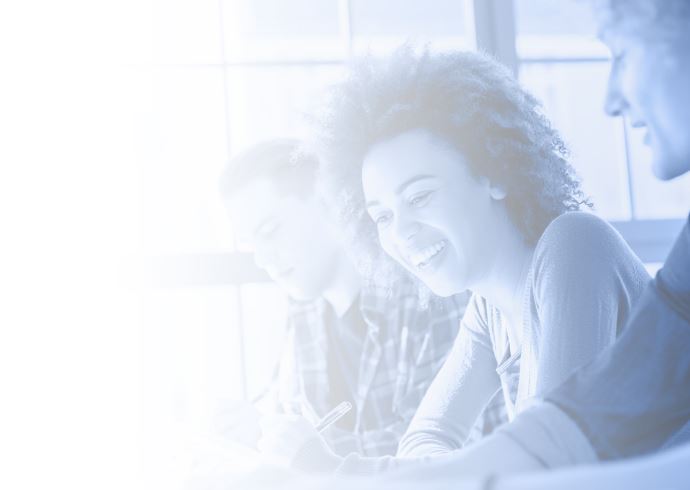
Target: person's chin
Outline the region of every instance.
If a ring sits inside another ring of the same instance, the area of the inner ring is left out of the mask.
[[[318,297],[318,295],[310,294],[310,293],[299,288],[286,288],[288,295],[292,300],[300,302],[304,302],[316,300]]]
[[[430,281],[425,283],[433,293],[438,296],[443,297],[447,297],[452,296],[462,291],[458,289],[457,284],[453,283],[449,281],[444,281]]]
[[[654,174],[659,180],[666,181],[671,180],[684,174],[690,170],[690,157],[686,159],[677,159],[666,155],[658,157],[655,157],[653,161],[652,168]]]

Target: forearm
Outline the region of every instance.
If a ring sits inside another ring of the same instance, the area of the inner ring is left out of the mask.
[[[407,433],[404,438],[400,441],[398,452],[398,456],[412,458],[423,456],[439,456],[450,452],[459,448],[456,437],[453,437],[440,427],[436,426],[429,426],[422,428],[418,428]]]
[[[544,465],[510,437],[502,434],[497,434],[475,444],[471,450],[460,450],[440,456],[427,456],[411,458],[390,456],[374,458],[367,458],[353,453],[343,458],[332,459],[323,467],[328,466],[328,472],[343,475],[373,475],[387,472],[380,482],[388,484],[407,483],[428,484],[433,481],[446,482],[469,477],[479,477],[487,475],[542,470]],[[304,461],[315,461],[315,458],[304,458]],[[304,466],[298,469],[310,471]]]
[[[459,479],[467,477],[516,473],[520,472],[544,470],[544,466],[541,461],[534,456],[512,438],[504,434],[496,433],[464,449],[454,451],[445,455],[416,462],[418,466],[410,471],[399,471],[400,479],[424,482],[435,479]]]
[[[306,473],[322,473],[360,475],[370,475],[385,472],[396,469],[419,466],[430,461],[433,457],[405,458],[390,456],[369,457],[353,452],[344,457],[339,456],[330,450],[323,439],[312,438],[300,448],[292,463],[293,468]]]
[[[576,461],[587,462],[591,460],[588,456],[594,453],[579,450],[582,441],[572,436],[569,431],[574,429],[566,425],[565,433],[553,433],[548,430],[549,414],[547,410],[547,426],[540,425],[534,417],[529,415],[519,417],[514,428],[511,424],[468,448],[440,454],[412,457],[387,457],[369,458],[353,453],[344,458],[334,457],[323,458],[323,452],[314,445],[301,453],[299,469],[313,472],[317,463],[321,469],[331,473],[367,475],[395,470],[406,470],[398,473],[408,478],[423,480],[440,477],[460,477],[468,475],[505,474],[543,469],[547,467],[560,466]],[[574,449],[564,450],[562,446],[574,442]],[[561,424],[556,424],[553,429],[558,430],[563,428]],[[565,440],[559,443],[561,436]],[[586,449],[591,450],[587,444]]]
[[[494,354],[488,345],[489,340],[478,339],[478,334],[469,329],[469,322],[480,323],[476,318],[467,318],[465,323],[445,364],[428,389],[398,447],[398,456],[414,458],[424,456],[438,456],[461,448],[466,441],[474,425],[489,401],[500,387]]]
[[[532,458],[546,468],[552,468],[597,462],[598,458],[590,442],[574,421],[555,405],[547,402],[542,402],[523,412],[512,422],[498,429],[496,435],[504,436],[510,439]]]
[[[551,490],[556,488],[560,490],[605,490],[623,487],[627,490],[646,490],[652,488],[681,488],[687,480],[688,470],[688,461],[690,457],[690,445],[671,451],[662,452],[648,457],[630,459],[615,463],[592,465],[585,465],[552,472],[522,475],[496,480],[493,488],[497,490]]]
[[[431,460],[427,460],[425,465],[409,473],[410,478],[458,477],[489,474],[498,475],[518,473],[581,464],[597,462],[597,457],[588,440],[573,421],[553,404],[542,403],[519,415],[513,422],[504,426],[491,435],[471,446]]]

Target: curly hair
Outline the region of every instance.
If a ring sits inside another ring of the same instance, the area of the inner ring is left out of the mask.
[[[257,181],[266,181],[272,183],[274,191],[280,196],[295,196],[300,198],[315,195],[320,204],[324,196],[317,191],[319,160],[317,155],[309,146],[308,142],[290,138],[278,138],[261,142],[247,148],[229,160],[220,175],[219,190],[223,198],[232,198],[236,193]],[[393,298],[399,284],[398,279],[404,277],[409,283],[417,285],[418,295],[418,307],[422,309],[443,307],[443,303],[433,298],[430,291],[412,275],[383,253],[373,252],[379,248],[370,235],[368,242],[362,235],[355,238],[353,234],[347,234],[349,227],[344,227],[342,231],[349,245],[345,251],[361,273],[364,285],[376,288],[389,299]],[[331,217],[337,216],[333,209],[328,209]],[[371,273],[374,263],[378,275]],[[329,203],[323,202],[327,208]]]
[[[563,141],[542,113],[538,102],[520,86],[506,68],[485,55],[468,52],[433,54],[426,50],[417,51],[406,44],[384,59],[363,58],[353,64],[348,79],[333,88],[323,113],[318,117],[315,147],[321,155],[320,183],[321,193],[331,197],[331,207],[337,209],[340,220],[350,228],[351,241],[369,243],[376,230],[364,210],[364,198],[361,183],[362,160],[372,145],[410,130],[423,128],[442,138],[464,155],[471,172],[503,186],[507,194],[505,202],[509,215],[528,243],[535,244],[550,221],[564,212],[577,210],[589,203],[582,191],[574,170],[567,160],[568,151]]]

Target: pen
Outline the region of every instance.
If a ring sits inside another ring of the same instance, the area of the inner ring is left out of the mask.
[[[337,421],[350,411],[352,407],[352,403],[345,401],[338,405],[324,416],[314,427],[317,432],[322,432],[331,425]]]

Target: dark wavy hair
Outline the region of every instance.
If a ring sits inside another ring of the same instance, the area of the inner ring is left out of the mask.
[[[469,52],[433,53],[406,45],[384,59],[364,58],[354,62],[345,81],[333,87],[323,113],[317,117],[317,134],[315,145],[321,155],[321,191],[331,196],[332,206],[340,209],[340,217],[354,229],[353,241],[359,235],[376,233],[364,210],[364,199],[361,186],[361,167],[364,156],[374,144],[413,129],[425,129],[442,138],[461,153],[474,175],[486,177],[506,190],[505,202],[509,215],[528,243],[535,244],[551,220],[565,212],[577,210],[590,203],[583,193],[573,168],[567,161],[568,151],[560,136],[543,114],[538,101],[523,89],[507,69],[486,55]]]

